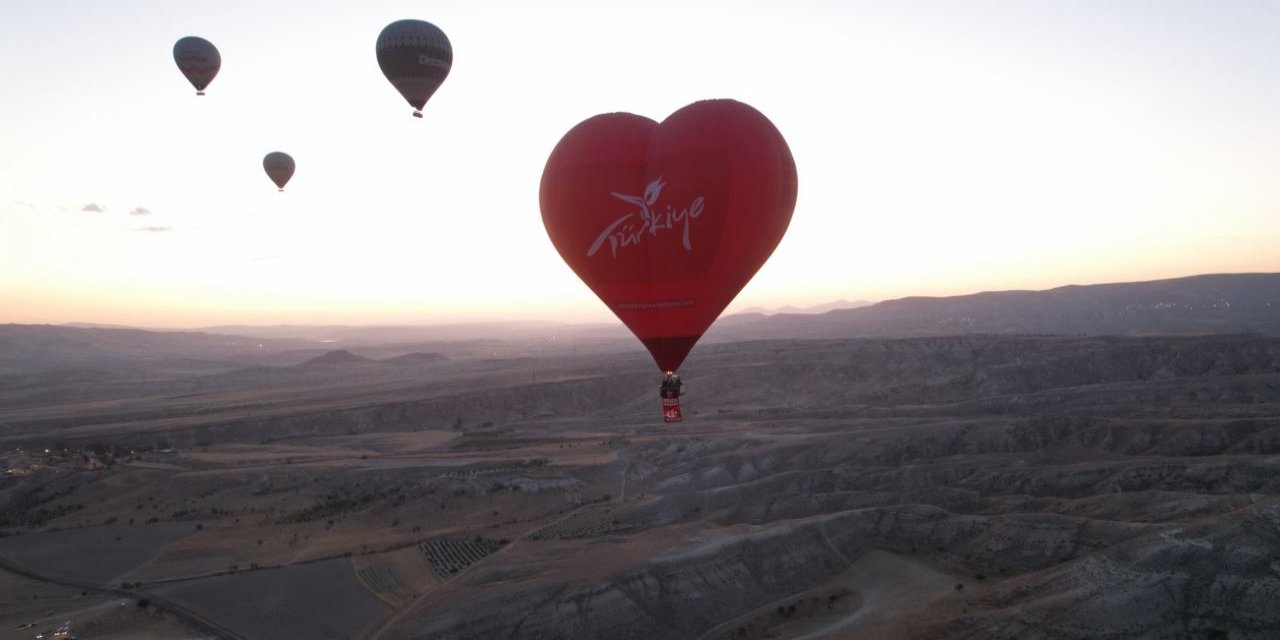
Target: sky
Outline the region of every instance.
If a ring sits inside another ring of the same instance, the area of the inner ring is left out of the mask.
[[[583,1],[285,2],[142,0],[0,0],[0,323],[94,322],[177,328],[228,324],[414,324],[509,319],[607,320],[612,316],[558,256],[547,237],[538,208],[538,186],[547,157],[565,131],[592,115],[626,110],[658,120],[696,100],[729,97],[757,107],[783,132],[797,163],[800,196],[786,237],[728,311],[736,309],[1155,279],[1204,273],[1280,272],[1280,1],[1087,0],[715,1],[587,2]],[[373,44],[384,25],[404,17],[430,21],[446,31],[455,50],[452,72],[418,119],[378,70]],[[199,98],[172,62],[172,43],[186,35],[204,36],[222,51],[223,69]],[[261,171],[262,156],[277,149],[292,154],[299,169],[281,194]]]

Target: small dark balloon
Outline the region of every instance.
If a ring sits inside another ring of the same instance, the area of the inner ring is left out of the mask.
[[[292,157],[287,153],[276,151],[266,155],[263,160],[263,167],[269,178],[276,184],[280,191],[283,191],[284,186],[289,182],[295,171],[296,165]]]
[[[220,53],[212,43],[202,38],[191,36],[180,38],[174,46],[173,55],[176,63],[181,72],[196,89],[198,95],[204,95],[204,90],[216,76],[220,70],[221,62]]]
[[[384,75],[415,110],[413,116],[421,118],[421,110],[447,77],[452,65],[453,53],[450,41],[441,29],[426,21],[409,19],[394,22],[383,29],[376,42],[376,52],[378,63]]]

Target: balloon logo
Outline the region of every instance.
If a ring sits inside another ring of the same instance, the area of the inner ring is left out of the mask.
[[[414,109],[414,117],[422,118],[421,110],[443,82],[451,69],[453,54],[449,40],[442,30],[430,23],[419,20],[400,20],[385,27],[377,39],[376,50],[378,63],[384,75]]]
[[[202,38],[192,36],[188,36],[177,41],[174,46],[173,55],[178,68],[197,91],[197,95],[205,95],[204,90],[216,76],[220,69],[221,61],[220,53],[212,43]]]
[[[267,154],[263,160],[263,167],[268,176],[277,186],[281,192],[293,175],[295,171],[295,163],[293,159],[289,154],[277,151]]]
[[[577,125],[563,137],[549,157],[541,180],[540,199],[543,222],[555,248],[572,269],[645,345],[661,371],[675,372],[700,337],[772,254],[788,227],[797,197],[797,174],[793,158],[783,136],[765,116],[748,105],[728,99],[696,102],[677,111],[661,123],[629,113],[600,114]]]

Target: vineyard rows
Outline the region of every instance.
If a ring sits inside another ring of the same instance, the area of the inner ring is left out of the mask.
[[[436,573],[442,579],[447,580],[472,564],[498,550],[502,546],[498,541],[477,537],[468,539],[431,538],[418,544]]]
[[[363,582],[376,592],[383,593],[391,591],[397,588],[400,584],[396,575],[384,564],[376,564],[365,567],[359,570],[359,576]]]

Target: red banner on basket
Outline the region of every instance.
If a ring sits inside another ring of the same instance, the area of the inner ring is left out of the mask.
[[[660,390],[662,401],[662,405],[664,422],[668,423],[679,422],[682,420],[682,416],[679,398],[679,390],[675,388],[664,388]]]

